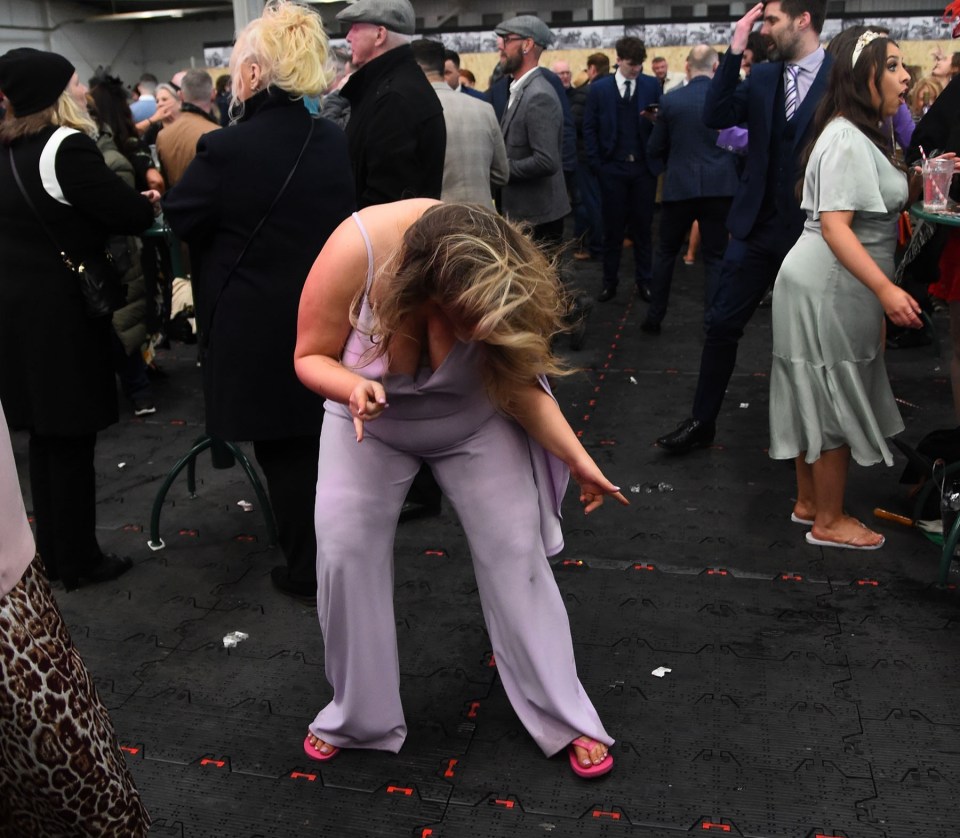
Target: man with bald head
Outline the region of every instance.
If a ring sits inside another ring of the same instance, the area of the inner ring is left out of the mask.
[[[675,89],[661,99],[660,112],[647,146],[647,156],[665,166],[661,210],[661,221],[650,286],[651,300],[641,330],[648,334],[659,335],[667,306],[675,263],[684,243],[684,236],[694,221],[699,221],[702,240],[702,251],[707,272],[707,288],[715,280],[728,242],[726,219],[738,181],[734,154],[717,147],[718,131],[706,127],[702,121],[703,104],[718,63],[718,53],[705,43],[692,47],[686,62],[688,84]]]
[[[565,90],[569,91],[572,85],[572,73],[569,62],[565,60],[557,60],[552,63],[551,68],[552,72],[559,78],[562,85]]]

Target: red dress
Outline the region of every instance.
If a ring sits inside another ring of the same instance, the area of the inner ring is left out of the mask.
[[[952,229],[939,261],[939,280],[928,287],[930,294],[948,302],[960,302],[960,229]]]

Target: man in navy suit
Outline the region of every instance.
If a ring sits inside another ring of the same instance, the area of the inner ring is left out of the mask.
[[[706,334],[692,416],[657,441],[661,447],[677,455],[711,444],[715,434],[715,423],[736,362],[738,342],[743,330],[779,271],[783,258],[801,234],[805,218],[794,191],[801,174],[798,165],[816,107],[826,88],[831,59],[819,44],[827,0],[771,0],[755,5],[736,25],[729,51],[715,75],[704,106],[703,121],[709,128],[720,129],[747,123],[751,146],[727,222],[732,237],[714,288],[708,289],[708,308],[705,318]],[[769,63],[755,65],[746,81],[739,82],[740,64],[752,27],[762,18],[761,34],[767,41]]]
[[[687,84],[676,88],[662,98],[658,117],[647,147],[648,158],[665,166],[658,244],[654,261],[650,304],[640,330],[649,334],[659,334],[667,307],[675,263],[684,243],[684,237],[694,221],[699,221],[708,288],[715,282],[729,238],[726,227],[726,219],[738,182],[736,158],[733,154],[717,146],[718,131],[705,127],[702,119],[703,107],[718,60],[717,52],[705,43],[693,47],[686,61]]]
[[[648,161],[646,149],[653,125],[661,91],[657,79],[641,74],[646,52],[642,39],[625,36],[615,43],[618,65],[615,75],[592,82],[588,90],[583,122],[583,136],[589,164],[599,178],[603,224],[603,285],[597,301],[604,302],[615,298],[624,237],[628,230],[634,246],[636,284],[641,297],[648,299],[652,260],[651,229],[659,169]]]

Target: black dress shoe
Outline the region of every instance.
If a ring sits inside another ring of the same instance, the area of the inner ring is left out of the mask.
[[[638,283],[636,287],[638,295],[643,301],[648,303],[652,301],[652,293],[650,289],[646,284],[642,284]]]
[[[270,574],[272,583],[277,590],[286,595],[312,603],[317,601],[317,584],[315,580],[306,582],[291,580],[287,566],[277,566],[272,569]]]
[[[72,591],[86,584],[94,584],[112,580],[120,576],[132,567],[132,561],[127,557],[119,557],[113,554],[102,554],[99,560],[90,568],[78,575],[62,573],[62,578],[66,591]]]
[[[684,454],[696,448],[708,447],[712,442],[715,435],[715,425],[711,423],[705,423],[689,417],[672,432],[662,437],[657,440],[658,446],[674,454]]]
[[[661,324],[654,322],[645,320],[645,321],[641,323],[640,330],[644,333],[652,335],[661,335]]]
[[[596,298],[598,302],[606,302],[612,300],[616,295],[616,291],[615,287],[609,286],[604,286],[604,287]]]
[[[428,517],[438,516],[441,511],[440,505],[428,504],[408,500],[404,502],[399,516],[398,523],[402,524],[417,519]]]

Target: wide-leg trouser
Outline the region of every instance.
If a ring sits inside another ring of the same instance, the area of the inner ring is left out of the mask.
[[[317,493],[318,577],[318,612],[325,643],[326,674],[335,695],[310,726],[312,733],[335,746],[399,751],[407,733],[399,693],[399,666],[393,604],[394,581],[393,547],[396,524],[403,499],[422,460],[430,465],[443,491],[457,511],[468,538],[484,615],[504,689],[520,720],[548,757],[582,734],[613,744],[577,677],[568,617],[540,537],[538,499],[525,432],[515,423],[495,414],[458,443],[420,455],[401,451],[370,435],[386,417],[368,423],[364,442],[357,444],[351,421],[329,412],[323,424]]]

